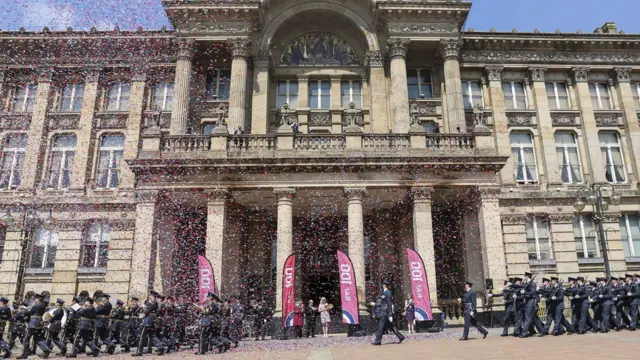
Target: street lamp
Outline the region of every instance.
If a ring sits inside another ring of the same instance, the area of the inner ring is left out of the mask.
[[[604,212],[608,210],[610,205],[619,205],[621,202],[621,197],[615,192],[615,188],[606,182],[601,184],[590,184],[578,190],[576,199],[573,205],[577,212],[581,212],[588,205],[592,206],[593,212],[593,219],[598,231],[598,236],[604,260],[606,276],[611,277],[611,270],[609,261],[606,241],[603,226]],[[608,197],[606,192],[611,192]]]
[[[17,201],[7,208],[19,208],[22,213],[20,232],[20,243],[21,249],[19,261],[18,274],[14,299],[18,302],[22,296],[24,288],[24,279],[29,241],[32,236],[32,232],[35,226],[39,224],[49,231],[53,228],[53,221],[50,208],[49,215],[46,219],[40,219],[37,212],[39,206],[31,204],[25,204]],[[14,224],[15,220],[8,209],[2,214],[0,214],[0,225],[8,227]]]

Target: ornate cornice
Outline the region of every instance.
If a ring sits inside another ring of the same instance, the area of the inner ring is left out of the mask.
[[[330,81],[333,82],[340,82],[342,80],[342,76],[340,75],[331,75],[330,77]]]
[[[631,67],[615,67],[613,71],[613,76],[614,76],[617,83],[629,83],[631,79],[631,74],[632,70]]]
[[[497,199],[497,195],[501,193],[500,188],[479,188],[478,190],[482,199]]]
[[[347,199],[352,200],[362,200],[363,197],[366,192],[366,188],[345,188],[344,190],[344,194]]]
[[[503,225],[523,225],[525,224],[527,219],[527,215],[505,215],[501,216],[501,221]]]
[[[135,193],[136,202],[140,204],[141,203],[155,203],[159,196],[159,191],[155,190],[137,190]]]
[[[308,82],[309,80],[309,75],[297,75],[297,78],[299,82]]]
[[[607,213],[603,215],[603,222],[608,223],[619,223],[621,215],[620,213]]]
[[[207,196],[207,200],[210,202],[224,202],[228,200],[230,196],[230,193],[228,189],[224,188],[218,188],[214,189],[207,189],[204,191]]]
[[[384,66],[384,57],[382,53],[382,52],[375,50],[377,51],[367,51],[365,57],[365,62],[367,66],[371,68],[375,67],[379,68]]]
[[[489,81],[502,81],[502,73],[504,69],[504,67],[499,65],[491,65],[485,67],[485,71],[487,75]]]
[[[584,52],[562,51],[502,51],[498,50],[494,51],[484,50],[465,50],[461,52],[461,57],[464,62],[479,62],[484,63],[491,62],[495,62],[503,64],[512,62],[543,63],[582,64],[592,64],[596,63],[605,64],[631,64],[635,65],[640,63],[640,53],[632,53],[616,51],[602,52]]]
[[[195,40],[191,39],[178,39],[176,42],[177,48],[177,52],[176,54],[177,60],[182,60],[191,61],[194,55],[195,44]]]
[[[530,79],[534,82],[545,82],[546,78],[546,74],[548,70],[549,69],[545,66],[532,66],[528,68],[528,70]]]
[[[249,50],[250,40],[243,38],[238,38],[234,39],[227,39],[226,43],[230,51],[233,58],[247,58],[249,55]]]
[[[571,69],[572,77],[573,75],[573,80],[577,83],[584,82],[588,82],[588,75],[590,71],[590,68],[586,66],[580,66],[578,67],[574,67]]]
[[[449,59],[454,59],[458,60],[460,57],[460,51],[462,44],[462,40],[455,38],[457,39],[445,39],[441,40],[440,47],[440,53],[442,58],[446,60]]]
[[[419,200],[422,201],[430,201],[431,199],[431,195],[434,191],[434,187],[425,186],[423,187],[412,187],[410,193],[414,200],[415,201]]]
[[[83,69],[83,70],[85,77],[85,82],[98,82],[102,71],[102,68],[94,67],[90,67]]]
[[[296,188],[278,188],[273,190],[274,193],[277,197],[279,201],[284,200],[292,200],[295,196],[296,192]]]
[[[551,223],[573,223],[574,215],[572,214],[550,214],[549,213],[548,218]]]
[[[410,43],[410,39],[400,38],[392,38],[387,40],[387,47],[389,51],[389,56],[392,58],[399,57],[406,58],[408,47]]]
[[[388,27],[389,33],[399,33],[422,34],[436,34],[457,33],[459,30],[457,25],[453,23],[432,23],[428,24],[422,23],[391,23]]]

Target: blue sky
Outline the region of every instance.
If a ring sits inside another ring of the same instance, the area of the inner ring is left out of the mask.
[[[574,32],[580,29],[584,32],[590,32],[607,21],[617,22],[619,28],[628,33],[640,33],[640,22],[637,17],[640,10],[640,0],[475,0],[467,25],[479,31],[495,28],[499,31],[510,31],[515,27],[521,32],[532,31],[536,28],[545,32],[552,32],[559,28],[562,32]],[[161,0],[0,0],[0,30],[16,30],[22,27],[28,30],[41,30],[45,25],[52,30],[63,30],[70,26],[77,30],[90,28],[94,26],[100,30],[112,29],[116,23],[122,29],[135,29],[140,26],[146,29],[159,29],[163,26],[171,27],[163,11]]]

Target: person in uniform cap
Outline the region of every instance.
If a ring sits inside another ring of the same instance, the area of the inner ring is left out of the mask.
[[[513,282],[511,286],[513,292],[512,296],[514,301],[515,317],[515,322],[513,336],[517,337],[521,335],[523,331],[523,327],[525,319],[525,315],[526,301],[522,292],[525,286],[522,283],[523,279],[520,277],[514,277]]]
[[[41,325],[43,315],[46,311],[46,307],[43,302],[43,298],[42,294],[35,294],[34,303],[26,316],[31,318],[30,319],[27,325],[27,330],[23,344],[23,353],[17,359],[27,359],[31,352],[35,353],[35,349],[36,345],[42,350],[44,358],[48,357],[51,351],[44,340]],[[33,348],[30,348],[31,340],[33,338]]]
[[[376,316],[378,320],[376,335],[373,345],[381,345],[382,336],[385,329],[392,331],[398,338],[398,344],[401,344],[405,338],[396,328],[393,323],[393,295],[391,290],[389,289],[390,283],[387,279],[384,279],[382,283],[383,287],[382,293],[378,296],[379,310]]]
[[[67,357],[72,358],[76,358],[82,342],[92,350],[92,355],[95,357],[99,355],[100,351],[94,342],[92,334],[93,332],[93,325],[97,315],[96,309],[93,306],[94,300],[89,297],[85,299],[84,307],[78,310],[76,315],[79,317],[78,323],[78,327],[73,346],[72,353]]]
[[[472,289],[473,283],[467,280],[465,283],[465,293],[459,301],[463,304],[464,308],[464,328],[463,335],[460,339],[461,341],[468,340],[469,328],[471,324],[483,335],[483,339],[487,337],[488,331],[478,324],[474,316],[476,313],[476,306],[477,302],[476,295]]]
[[[136,353],[132,354],[134,357],[143,355],[143,348],[146,343],[147,347],[147,352],[152,353],[152,345],[156,347],[157,355],[161,356],[165,353],[165,349],[162,343],[155,333],[155,325],[158,309],[158,303],[156,300],[157,292],[151,291],[148,298],[145,302],[144,307],[144,317],[142,321],[142,331]]]
[[[94,341],[100,349],[101,346],[107,338],[108,328],[108,319],[112,309],[112,305],[109,300],[110,299],[110,295],[106,293],[102,295],[102,299],[101,303],[97,306],[96,310],[97,314],[97,319],[95,323],[95,330]]]
[[[515,301],[513,295],[515,291],[511,288],[514,278],[509,279],[504,281],[504,287],[501,293],[493,294],[491,293],[486,296],[491,297],[503,297],[504,306],[503,319],[503,334],[500,336],[504,337],[509,336],[508,331],[511,321],[511,315],[515,308]]]
[[[625,299],[625,306],[628,310],[630,321],[628,329],[631,331],[635,331],[638,326],[638,307],[640,303],[640,286],[637,281],[637,276],[627,274],[625,275],[626,281],[626,285],[627,293]]]
[[[132,346],[136,346],[137,342],[138,317],[140,312],[139,299],[138,297],[132,297],[130,302],[128,306],[124,308],[124,320],[122,326],[122,332],[121,337],[123,345],[123,352],[128,353]]]
[[[109,354],[113,354],[115,350],[117,345],[120,344],[120,337],[122,324],[125,316],[123,306],[125,303],[118,299],[116,302],[116,305],[109,316],[110,321],[109,330],[109,337],[104,343],[106,346],[105,352]]]
[[[60,351],[59,355],[66,355],[67,349],[64,339],[60,339],[60,333],[62,330],[62,319],[65,315],[65,311],[63,307],[65,302],[63,299],[57,298],[56,301],[56,307],[53,312],[48,330],[47,342],[47,346],[51,348],[53,343]]]
[[[5,297],[0,297],[0,339],[3,339],[6,326],[11,317],[11,310],[9,306],[8,307],[9,301],[9,299]]]
[[[530,336],[532,327],[535,327],[539,332],[543,332],[543,325],[537,315],[537,312],[539,308],[537,302],[538,297],[536,284],[532,278],[532,273],[528,272],[524,272],[524,280],[527,284],[520,290],[520,294],[524,297],[525,303],[525,307],[524,311],[525,319],[522,331],[520,337],[525,338]]]

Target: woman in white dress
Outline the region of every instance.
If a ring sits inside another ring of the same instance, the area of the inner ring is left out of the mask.
[[[328,329],[330,321],[331,321],[329,312],[330,308],[330,307],[325,297],[322,297],[319,304],[318,311],[320,312],[321,316],[321,320],[323,332],[323,335],[325,338],[328,337]]]

